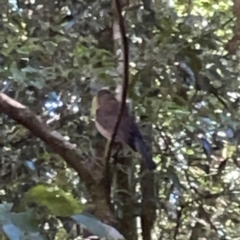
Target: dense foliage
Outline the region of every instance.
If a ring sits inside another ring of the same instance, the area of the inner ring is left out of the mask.
[[[135,114],[144,135],[152,147],[154,159],[158,164],[157,171],[150,173],[140,166],[136,156],[117,156],[119,163],[111,168],[113,175],[111,193],[101,194],[103,187],[101,182],[88,181],[84,171],[92,168],[93,179],[102,173],[103,159],[106,141],[97,133],[91,113],[92,98],[102,86],[109,86],[113,91],[122,80],[121,51],[113,28],[116,23],[115,5],[110,1],[98,0],[51,1],[41,0],[25,1],[21,0],[13,1],[1,0],[0,41],[0,91],[28,107],[47,125],[75,145],[79,151],[82,170],[77,170],[77,162],[71,165],[56,149],[52,148],[51,141],[41,141],[33,128],[24,128],[24,121],[12,118],[13,110],[6,111],[3,102],[4,98],[0,98],[0,220],[2,239],[73,239],[79,236],[87,236],[91,233],[103,237],[108,234],[117,239],[122,235],[128,240],[173,239],[179,240],[186,239],[240,239],[240,191],[239,172],[240,166],[239,147],[240,128],[239,121],[239,54],[238,49],[240,5],[239,1],[191,0],[122,1],[123,13],[129,45],[129,73],[130,81],[128,94],[131,111]],[[88,230],[82,231],[83,224]]]

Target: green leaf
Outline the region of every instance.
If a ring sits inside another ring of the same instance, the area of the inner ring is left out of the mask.
[[[73,215],[72,218],[79,224],[80,224],[89,231],[93,234],[97,235],[100,239],[104,238],[108,240],[123,240],[124,238],[116,229],[110,226],[103,223],[99,220],[97,219],[93,216],[89,214],[81,214],[77,215]]]
[[[11,216],[11,210],[13,206],[13,204],[11,203],[2,203],[4,204],[0,204],[0,225],[2,225],[6,223],[10,222]]]
[[[10,212],[12,208],[13,204],[11,203],[3,203],[5,204],[0,204],[0,228],[10,240],[41,240],[43,239],[41,235],[39,234],[38,229],[38,224],[34,218],[34,214],[33,210],[29,210],[25,212],[17,213]]]
[[[22,83],[24,86],[24,80],[26,80],[25,75],[23,72],[18,69],[16,61],[13,61],[10,67],[10,71],[14,80],[17,82]]]
[[[21,231],[15,226],[12,224],[11,223],[3,225],[2,230],[3,228],[3,231],[10,240],[18,240],[18,239],[20,240],[21,235]]]
[[[39,232],[24,232],[22,231],[17,227],[13,224],[9,223],[10,224],[5,224],[2,228],[4,233],[5,233],[9,240],[42,240],[44,239],[40,234]]]
[[[68,193],[67,193],[55,186],[51,186],[37,185],[31,189],[25,194],[26,200],[26,201],[30,202],[34,202],[40,205],[44,206],[53,214],[57,216],[70,216],[73,214],[80,213],[83,209],[83,205],[74,199],[72,195]]]
[[[34,218],[34,214],[33,209],[30,209],[25,212],[16,213],[12,213],[11,216],[12,223],[17,227],[23,231],[30,232],[37,232],[38,230],[38,224],[36,220]]]
[[[21,69],[22,72],[31,73],[41,72],[39,71],[41,70],[31,67],[32,66],[27,66],[27,67]]]
[[[186,190],[184,186],[181,183],[176,173],[175,172],[174,168],[170,166],[167,171],[167,175],[169,179],[170,178],[172,181],[174,185],[178,190],[179,191]]]
[[[46,41],[42,44],[44,45],[46,49],[49,54],[54,54],[55,50],[56,50],[57,44],[51,41]]]

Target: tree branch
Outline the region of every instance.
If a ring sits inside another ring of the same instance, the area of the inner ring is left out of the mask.
[[[99,182],[102,177],[103,171],[97,163],[88,157],[83,155],[81,151],[77,149],[74,145],[67,141],[57,132],[50,129],[46,124],[41,121],[39,117],[34,114],[30,109],[25,106],[2,93],[0,93],[0,112],[4,113],[31,131],[31,133],[38,137],[51,147],[54,151],[62,157],[70,167],[71,167],[78,173],[80,177],[87,185]]]

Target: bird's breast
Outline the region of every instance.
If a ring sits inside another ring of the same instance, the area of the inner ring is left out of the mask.
[[[111,140],[112,135],[112,131],[110,131],[106,130],[103,126],[96,121],[95,124],[97,129],[100,133],[100,134],[106,138],[106,139]],[[117,136],[115,138],[115,142],[118,142],[119,140]]]

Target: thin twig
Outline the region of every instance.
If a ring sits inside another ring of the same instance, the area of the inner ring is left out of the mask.
[[[10,87],[12,82],[10,81],[8,81],[0,92],[3,93],[5,93]]]
[[[126,36],[126,32],[124,24],[124,19],[122,15],[122,10],[120,0],[115,0],[116,2],[116,7],[118,14],[118,16],[120,31],[122,39],[123,51],[124,59],[124,71],[122,89],[122,99],[121,106],[119,112],[118,117],[113,133],[108,149],[106,159],[106,167],[108,163],[111,155],[111,151],[113,146],[114,140],[116,136],[120,123],[123,113],[124,109],[126,104],[125,105],[127,95],[129,78],[129,60],[128,45],[128,41]]]

